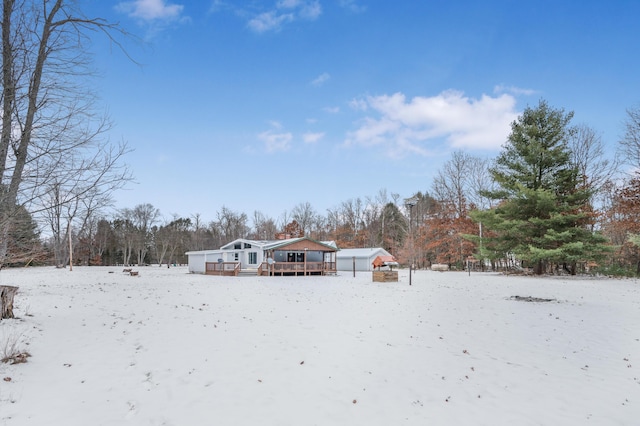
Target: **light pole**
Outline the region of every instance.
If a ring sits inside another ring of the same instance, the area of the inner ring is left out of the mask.
[[[417,199],[415,196],[405,200],[405,204],[409,207],[409,226],[410,248],[411,252],[409,258],[410,263],[409,272],[410,272],[409,279],[409,285],[411,285],[411,278],[412,272],[414,268],[414,257],[415,245],[412,226],[412,211],[413,207],[417,204]]]

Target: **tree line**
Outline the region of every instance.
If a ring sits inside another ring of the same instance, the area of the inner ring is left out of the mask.
[[[154,205],[144,204],[119,210],[113,217],[106,217],[97,210],[87,211],[67,227],[60,227],[59,215],[48,214],[36,220],[24,209],[14,231],[9,258],[18,263],[32,262],[65,265],[72,258],[76,264],[92,265],[186,263],[186,251],[217,248],[237,238],[263,240],[274,239],[278,235],[305,236],[322,241],[335,241],[339,248],[364,247],[383,247],[404,263],[426,268],[433,263],[445,263],[454,268],[465,268],[470,258],[483,267],[532,270],[536,273],[576,273],[588,270],[640,272],[640,174],[624,175],[623,168],[640,169],[640,112],[631,108],[627,113],[624,137],[618,144],[618,155],[608,155],[600,136],[587,126],[571,124],[574,113],[551,107],[543,100],[534,107],[529,107],[512,123],[510,135],[495,159],[479,158],[459,150],[438,170],[428,190],[416,192],[405,198],[381,188],[376,195],[349,199],[321,214],[308,202],[302,202],[276,219],[255,211],[250,216],[223,206],[212,221],[205,223],[199,214],[165,219]],[[49,237],[44,241],[39,239],[37,222],[47,224]]]

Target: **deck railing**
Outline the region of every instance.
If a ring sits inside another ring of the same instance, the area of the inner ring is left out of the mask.
[[[264,261],[258,268],[258,275],[282,275],[286,274],[288,275],[321,274],[336,274],[336,262],[275,262],[270,265]]]
[[[205,262],[205,274],[208,275],[236,276],[240,273],[240,262]]]

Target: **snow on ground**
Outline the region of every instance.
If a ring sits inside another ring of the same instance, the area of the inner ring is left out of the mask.
[[[0,364],[0,425],[173,425],[625,425],[638,424],[640,417],[640,283],[634,280],[512,277],[495,274],[417,271],[408,284],[408,271],[400,271],[399,283],[373,283],[369,272],[321,277],[219,277],[188,274],[186,267],[141,267],[136,278],[115,267],[33,268],[0,271],[0,284],[21,286],[14,305],[18,319],[0,321],[0,356],[6,342],[15,342],[32,355],[25,364]],[[549,302],[514,301],[513,296],[555,299]]]

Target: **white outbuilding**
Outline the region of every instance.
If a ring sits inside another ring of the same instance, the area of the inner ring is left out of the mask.
[[[355,263],[355,271],[371,271],[374,269],[372,263],[377,256],[392,256],[389,252],[382,248],[351,248],[347,249],[342,249],[336,253],[337,271],[352,271],[354,268],[354,261]]]

